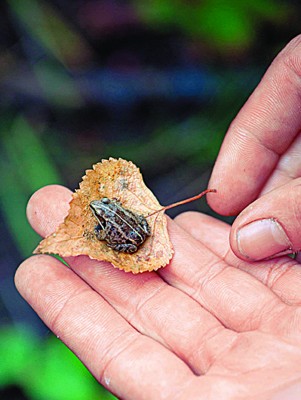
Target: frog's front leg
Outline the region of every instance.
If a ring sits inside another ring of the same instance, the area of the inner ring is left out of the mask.
[[[151,231],[150,226],[149,226],[147,221],[144,216],[140,215],[139,216],[139,222],[144,232],[149,236],[151,235]]]
[[[117,252],[131,253],[135,253],[138,249],[138,247],[136,245],[132,244],[106,244],[114,250],[119,251]]]
[[[99,224],[95,226],[94,231],[96,238],[101,241],[104,240],[105,240],[106,236],[106,232],[103,228],[101,224]]]

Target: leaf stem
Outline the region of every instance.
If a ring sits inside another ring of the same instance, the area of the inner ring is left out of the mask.
[[[147,215],[145,218],[147,218],[156,214],[162,211],[163,211],[185,204],[199,199],[208,193],[215,193],[218,191],[215,189],[207,189],[197,195],[181,201],[174,203],[173,203],[170,205],[163,207],[162,208]]]

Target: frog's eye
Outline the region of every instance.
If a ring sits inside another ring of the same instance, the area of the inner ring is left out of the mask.
[[[101,199],[101,202],[105,204],[109,204],[110,203],[110,199],[106,197],[105,197]]]

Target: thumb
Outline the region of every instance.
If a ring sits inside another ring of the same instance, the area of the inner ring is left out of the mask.
[[[230,237],[230,244],[233,251],[237,256],[245,260],[260,260],[274,257],[299,251],[301,247],[301,178],[298,178],[264,195],[251,204],[246,208],[242,212],[236,219],[232,227]]]

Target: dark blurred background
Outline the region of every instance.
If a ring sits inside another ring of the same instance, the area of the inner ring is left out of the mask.
[[[0,399],[104,399],[113,398],[91,378],[82,365],[48,330],[14,289],[13,276],[18,264],[31,253],[40,239],[29,227],[25,215],[26,204],[33,191],[47,184],[60,183],[75,189],[86,169],[103,158],[120,157],[131,160],[141,168],[146,182],[164,205],[196,194],[206,187],[211,170],[228,125],[259,81],[271,61],[284,45],[300,31],[301,3],[295,0],[131,0],[1,0],[0,5],[0,204],[1,208],[0,243]],[[171,216],[188,209],[211,213],[204,200],[170,211]]]

